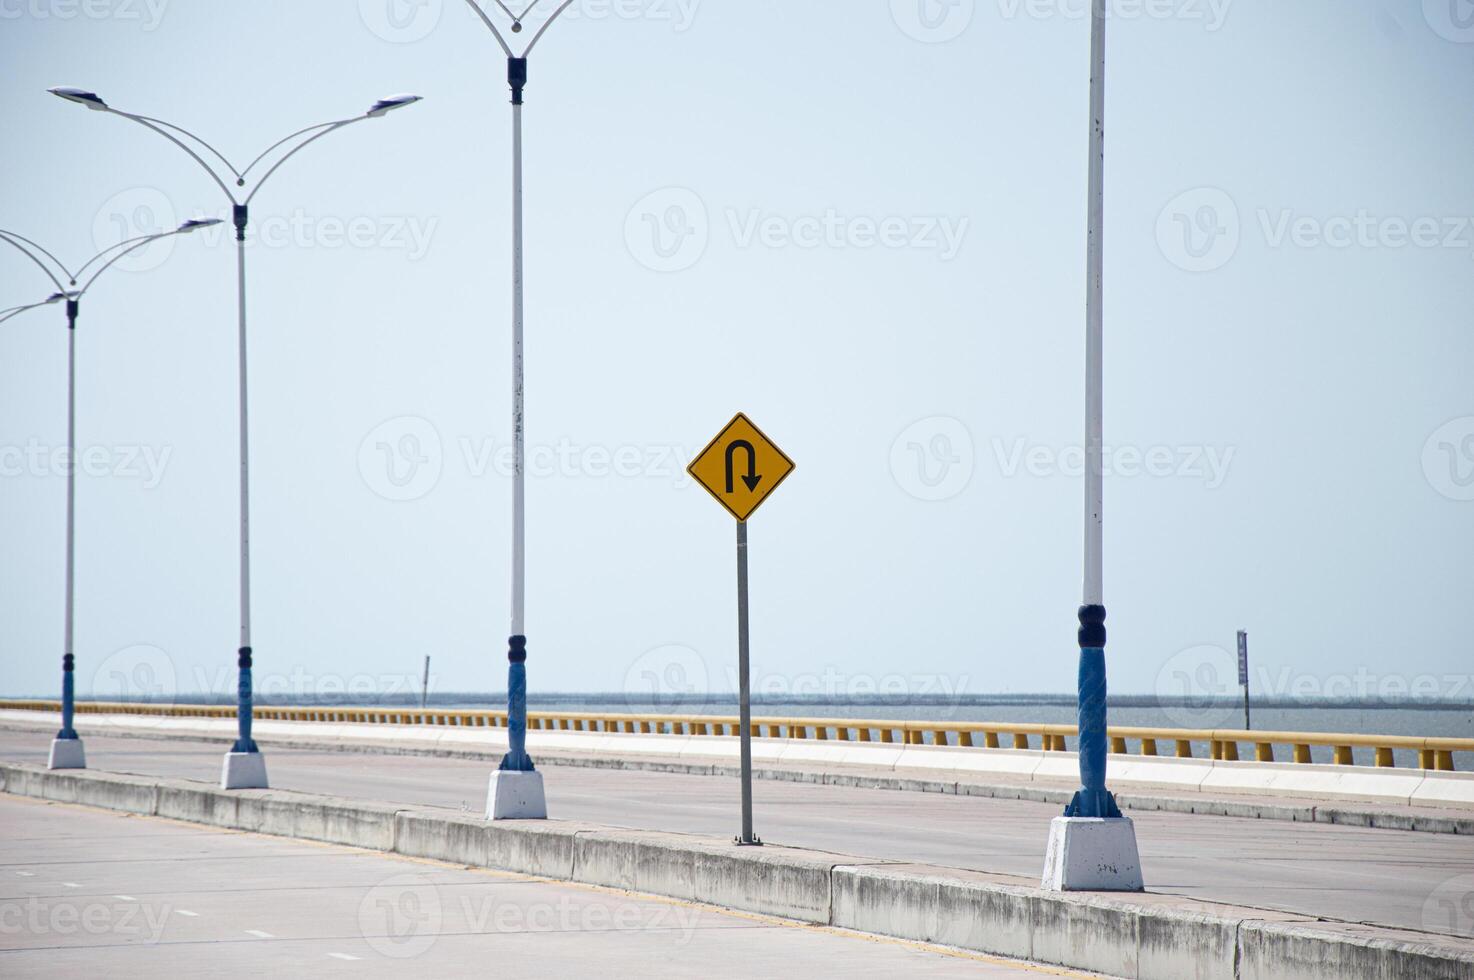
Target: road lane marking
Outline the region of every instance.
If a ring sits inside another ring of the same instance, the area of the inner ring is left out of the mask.
[[[134,902],[139,901],[134,897],[129,895],[117,894],[112,897],[122,901]]]
[[[72,882],[63,882],[63,886],[69,888],[79,888],[82,886],[78,883]]]
[[[356,961],[360,959],[359,957],[344,953],[336,952],[330,952],[328,956],[339,959],[349,961]]]
[[[247,929],[244,933],[263,939],[275,938],[274,935],[263,930]]]
[[[182,909],[175,910],[181,915],[188,917],[198,917],[199,913],[193,911]]]
[[[27,871],[19,871],[14,872],[19,876],[23,876],[28,877],[35,876],[35,872]]]

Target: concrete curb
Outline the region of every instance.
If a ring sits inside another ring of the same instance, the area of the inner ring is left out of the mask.
[[[1444,806],[1443,812],[1402,812],[1353,803],[1287,802],[1253,798],[1227,799],[1201,795],[1196,786],[1184,787],[1185,796],[1161,796],[1124,789],[1116,792],[1117,801],[1123,809],[1300,822],[1324,823],[1369,828],[1474,836],[1474,814],[1465,815]],[[261,723],[256,727],[256,740],[264,747],[454,758],[497,761],[505,750],[504,733],[491,729],[439,731],[430,744],[418,745],[396,739],[392,733],[362,727],[307,723]],[[1073,797],[1073,787],[989,782],[974,774],[936,770],[866,772],[855,763],[841,770],[805,768],[797,760],[787,764],[754,764],[754,778],[832,786],[1010,799],[1064,805]],[[543,765],[664,772],[730,777],[738,775],[738,766],[716,753],[687,753],[680,759],[619,754],[607,741],[629,736],[582,735],[591,742],[587,752],[537,750],[536,759]],[[82,735],[222,742],[234,733],[234,720],[164,719],[174,724],[138,730],[82,715],[75,726]],[[54,723],[0,709],[0,730],[49,731]],[[275,732],[273,725],[311,726],[315,734]],[[1443,777],[1469,774],[1428,773],[1424,779],[1447,783]],[[189,723],[220,728],[192,728]]]
[[[628,831],[566,821],[509,821],[492,824],[472,815],[434,808],[408,808],[276,790],[221,791],[205,783],[90,771],[49,771],[32,764],[0,764],[0,792],[293,838],[302,838],[634,891],[1142,980],[1300,980],[1330,976],[1345,980],[1463,980],[1474,975],[1474,941],[1199,902],[1154,893],[1132,896],[1047,893],[1016,877],[879,861],[782,846],[746,848],[691,835]]]

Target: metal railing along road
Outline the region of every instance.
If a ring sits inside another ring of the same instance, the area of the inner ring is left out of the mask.
[[[1374,767],[1394,768],[1394,749],[1417,752],[1417,769],[1453,771],[1455,752],[1474,752],[1474,739],[1363,734],[1130,727],[1109,728],[1112,754],[1194,758],[1194,743],[1207,743],[1209,756],[1214,760],[1311,763],[1311,747],[1331,747],[1333,764],[1355,765],[1354,748],[1371,749]],[[1067,740],[1077,734],[1075,725],[990,722],[906,721],[878,719],[760,717],[751,719],[752,737],[927,745],[1067,751]],[[253,715],[257,720],[506,728],[507,711],[492,709],[458,710],[408,707],[266,706],[256,704]],[[703,736],[737,736],[738,718],[712,715],[528,712],[528,725],[531,730]],[[234,705],[76,702],[76,714],[120,714],[207,718],[234,718]],[[0,700],[0,709],[59,712],[60,702],[47,700]]]

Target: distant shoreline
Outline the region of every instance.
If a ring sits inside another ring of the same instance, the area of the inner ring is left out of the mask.
[[[1035,706],[1072,707],[1077,703],[1074,694],[999,694],[791,696],[752,695],[753,706],[876,707],[1020,707]],[[736,707],[736,694],[723,693],[679,695],[614,692],[546,692],[528,695],[529,707],[575,710],[580,705],[627,705],[630,712],[649,711],[679,712],[683,708]],[[1300,698],[1250,695],[1250,705],[1258,708],[1474,711],[1474,700],[1362,698]],[[263,706],[350,706],[419,707],[419,694],[399,693],[385,695],[344,693],[314,695],[258,693],[255,702]],[[1133,708],[1183,707],[1198,709],[1242,707],[1242,696],[1162,696],[1151,694],[1114,694],[1107,699],[1110,707]],[[446,692],[429,694],[429,705],[442,708],[493,706],[505,704],[505,692]],[[129,702],[192,705],[234,705],[233,695],[181,694],[172,696],[130,697]],[[56,692],[5,697],[15,700],[56,700]],[[79,704],[95,699],[79,696]]]

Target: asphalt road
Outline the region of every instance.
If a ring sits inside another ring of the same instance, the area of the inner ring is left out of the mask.
[[[1447,914],[1449,890],[1474,876],[1474,841],[1460,836],[1196,815],[1147,812],[1134,814],[1146,883],[1151,891],[1330,918],[1450,934],[1465,934],[1469,920]],[[757,780],[754,787],[756,833],[766,841],[864,856],[1039,877],[1050,820],[1059,809],[1049,804]],[[738,829],[738,785],[728,777],[544,766],[550,816],[615,826],[729,837]],[[266,754],[272,787],[413,805],[437,805],[483,812],[489,768],[483,761],[272,749]],[[87,737],[88,765],[98,769],[218,781],[224,745],[169,740]],[[44,761],[51,733],[0,731],[0,759]]]
[[[1014,978],[1087,975],[613,891],[389,856],[348,848],[226,831],[0,795],[0,974],[8,978],[299,976],[348,977],[448,977],[511,973],[543,977],[688,977],[704,979],[793,976]]]

